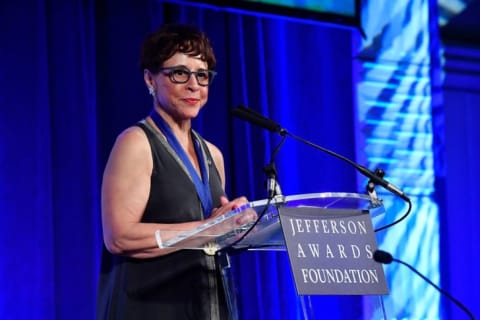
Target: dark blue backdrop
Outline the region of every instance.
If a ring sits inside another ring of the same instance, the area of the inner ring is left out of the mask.
[[[210,100],[194,126],[224,151],[227,171],[227,190],[230,196],[246,195],[253,200],[265,198],[262,168],[279,138],[230,118],[228,110],[241,103],[275,119],[292,132],[355,160],[355,119],[356,97],[354,90],[353,58],[356,54],[357,31],[311,24],[149,1],[43,0],[19,4],[15,1],[3,1],[0,5],[0,176],[0,210],[3,218],[0,224],[0,319],[93,319],[97,277],[102,239],[100,226],[99,189],[103,167],[116,135],[123,129],[145,116],[151,107],[137,63],[140,43],[144,34],[165,22],[186,22],[198,24],[211,36],[219,62],[219,75],[211,89]],[[457,211],[456,199],[468,200],[460,221],[445,213],[442,222],[448,226],[442,249],[446,257],[473,257],[477,263],[479,237],[474,231],[478,223],[478,208],[474,196],[479,191],[476,185],[479,137],[475,125],[479,115],[474,110],[479,104],[479,85],[473,85],[460,109],[447,106],[445,115],[456,115],[438,127],[446,142],[441,150],[454,172],[441,170],[441,183],[449,191],[438,195],[443,199],[453,199],[442,209],[453,214]],[[249,253],[235,261],[237,276],[242,284],[239,298],[243,318],[301,319],[301,302],[295,293],[286,253]],[[328,191],[357,191],[357,173],[343,163],[288,139],[276,161],[284,194],[293,194]],[[362,313],[362,300],[358,297],[317,297],[313,299],[314,308],[328,314],[330,319],[359,319]],[[459,293],[478,312],[462,283],[480,283],[472,268],[465,270],[466,261],[457,264],[454,258],[444,258],[445,268],[449,273],[443,284]],[[460,231],[464,246],[452,246]],[[448,181],[451,173],[456,180]]]

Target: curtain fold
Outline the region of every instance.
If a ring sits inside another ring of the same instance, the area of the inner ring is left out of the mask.
[[[436,180],[440,187],[437,197],[446,203],[442,211],[441,238],[443,267],[442,280],[444,287],[469,308],[475,316],[480,315],[480,307],[478,303],[480,295],[477,290],[471,290],[480,284],[480,278],[476,270],[480,260],[478,252],[478,244],[480,240],[480,234],[477,230],[480,223],[480,218],[478,214],[480,208],[477,195],[480,191],[478,185],[480,150],[480,133],[477,126],[480,119],[480,48],[464,47],[449,42],[445,47],[444,55],[445,61],[445,75],[443,100],[445,106],[442,119],[436,123],[439,128],[440,139],[445,139],[440,147],[443,152]],[[447,316],[453,319],[465,317],[463,311],[455,306],[449,306]]]
[[[23,319],[34,318],[38,312],[48,317],[54,317],[53,306],[55,302],[54,290],[49,284],[54,283],[55,273],[53,269],[55,254],[53,247],[53,217],[41,213],[52,210],[53,204],[50,194],[52,186],[52,149],[49,132],[50,124],[50,115],[48,86],[45,80],[48,75],[48,49],[45,43],[46,32],[45,3],[39,2],[33,6],[28,20],[23,23],[17,23],[24,10],[10,3],[2,3],[0,12],[1,36],[3,42],[0,59],[1,63],[0,81],[1,87],[0,102],[1,106],[0,127],[1,142],[0,147],[0,203],[3,221],[0,225],[0,249],[2,253],[0,260],[0,280],[3,288],[0,292],[0,315],[6,319],[14,319],[19,313]],[[29,306],[22,310],[18,302]]]
[[[5,218],[0,228],[2,252],[0,276],[3,289],[0,295],[0,318],[5,319],[41,319],[70,318],[73,309],[78,319],[92,318],[98,266],[98,252],[100,237],[96,140],[95,69],[95,48],[93,3],[86,1],[53,2],[45,1],[31,1],[27,11],[23,6],[8,1],[2,3],[1,32],[4,43],[0,59],[2,66],[1,156],[1,210]]]

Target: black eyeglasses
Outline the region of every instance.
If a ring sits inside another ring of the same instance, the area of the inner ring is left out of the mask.
[[[164,67],[159,69],[159,71],[170,71],[164,75],[168,76],[173,83],[183,84],[188,82],[192,74],[194,74],[197,81],[198,85],[203,86],[208,86],[212,83],[215,76],[218,73],[212,70],[201,69],[197,71],[191,71],[187,68],[183,66],[174,66],[170,67]]]

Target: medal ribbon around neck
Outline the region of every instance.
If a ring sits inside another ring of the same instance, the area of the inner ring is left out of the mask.
[[[154,110],[150,114],[150,116],[154,122],[164,135],[168,143],[179,157],[187,169],[190,177],[195,186],[202,205],[204,217],[209,217],[213,208],[207,168],[206,159],[204,159],[202,150],[200,145],[200,141],[197,140],[193,134],[192,137],[194,144],[195,150],[198,160],[202,177],[199,176],[192,163],[170,127],[162,117]]]

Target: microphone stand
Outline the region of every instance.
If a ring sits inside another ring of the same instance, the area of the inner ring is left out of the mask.
[[[282,138],[281,140],[271,153],[270,158],[270,162],[263,167],[263,171],[266,175],[266,183],[267,195],[268,199],[272,199],[276,197],[283,197],[280,186],[277,179],[277,170],[275,164],[275,159],[286,139],[286,131],[282,131],[280,134]]]
[[[382,205],[382,200],[378,196],[375,188],[377,185],[373,179],[369,179],[369,180],[366,186],[366,191],[370,198],[373,205],[374,206],[378,206]],[[385,174],[386,173],[382,170],[384,169],[377,168],[374,173],[377,177],[383,178]]]
[[[272,159],[272,161],[271,162],[263,167],[263,171],[266,175],[266,183],[265,181],[267,192],[267,196],[270,200],[270,198],[274,198],[277,196],[281,196],[282,194],[279,183],[278,184],[277,177],[277,172],[275,164]]]

